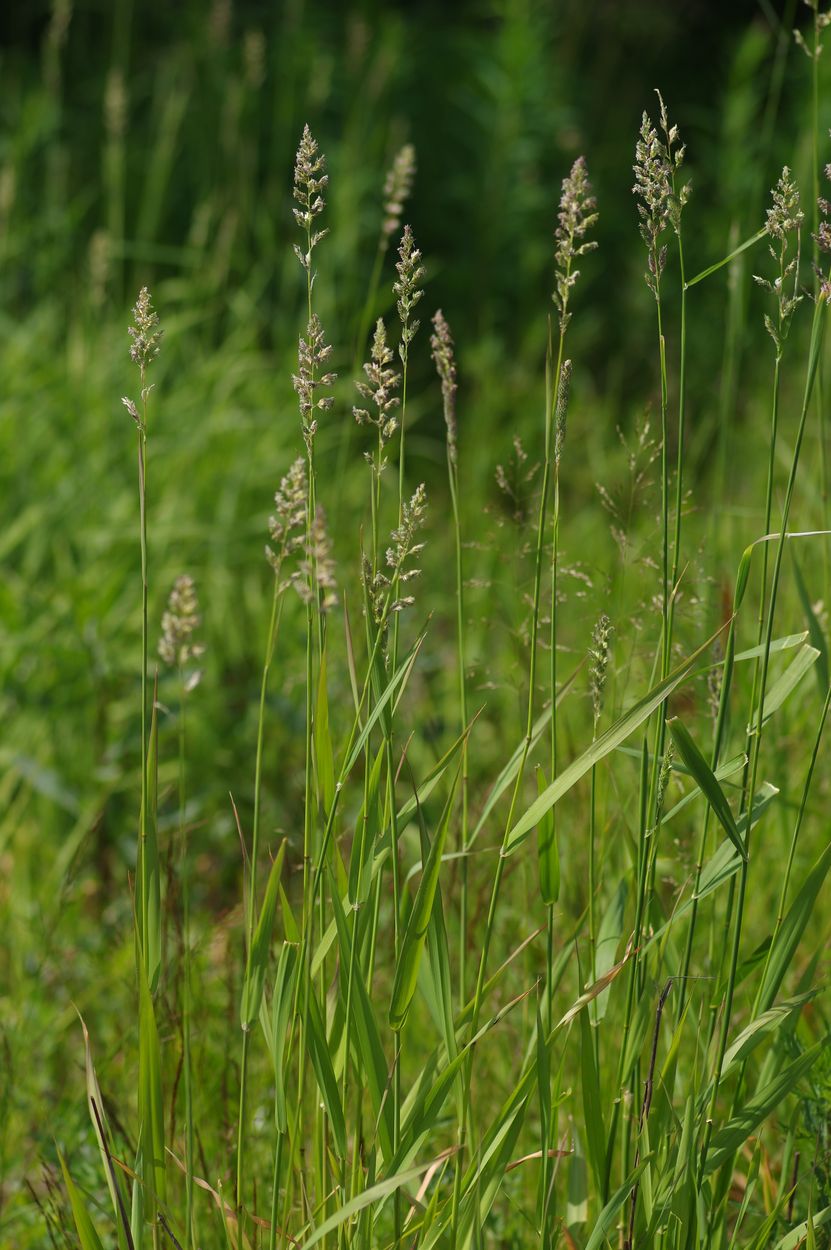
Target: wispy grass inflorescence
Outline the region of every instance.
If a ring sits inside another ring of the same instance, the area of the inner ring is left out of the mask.
[[[786,165],[771,193],[772,202],[766,213],[766,229],[770,238],[769,253],[778,266],[778,273],[772,281],[754,274],[754,281],[775,296],[777,303],[777,325],[766,313],[765,325],[775,344],[777,353],[781,354],[783,340],[787,334],[791,318],[801,300],[798,293],[800,242],[800,231],[804,216],[800,208],[800,193]],[[795,247],[794,254],[789,255],[793,243]]]
[[[389,245],[390,240],[400,228],[405,205],[411,194],[416,171],[416,153],[413,144],[407,143],[399,149],[386,176],[383,191],[383,205],[384,217],[381,230],[381,246],[384,251]]]
[[[327,531],[324,507],[318,502],[311,527],[309,539],[305,546],[304,556],[296,575],[292,580],[301,600],[307,602],[316,595],[321,613],[329,610],[337,604],[335,566],[331,553],[331,540]]]
[[[812,236],[819,252],[831,253],[831,221],[828,220],[831,215],[831,202],[825,197],[817,196],[817,206],[821,215],[818,221],[816,230]],[[831,278],[820,269],[817,264],[816,269],[820,294],[827,300],[831,299]],[[831,181],[831,162],[825,165],[825,178]]]
[[[274,513],[269,517],[268,527],[270,542],[265,548],[265,554],[275,573],[279,577],[284,560],[302,547],[305,527],[308,489],[305,459],[299,455],[292,464],[288,472],[282,479],[274,497]]]
[[[391,366],[394,352],[388,347],[386,330],[383,319],[378,318],[372,345],[371,359],[362,366],[367,380],[355,382],[360,395],[374,406],[374,414],[367,409],[353,407],[353,413],[358,424],[372,424],[378,429],[381,442],[386,444],[393,435],[398,425],[397,418],[393,414],[399,403],[399,399],[394,393],[398,387],[400,379],[398,372]]]
[[[300,207],[293,210],[296,223],[307,232],[307,247],[305,251],[294,243],[295,254],[303,267],[310,273],[313,248],[328,234],[328,229],[313,230],[314,221],[323,211],[325,203],[322,193],[328,183],[328,176],[325,172],[325,157],[318,152],[318,145],[306,123],[298,149],[295,162],[293,195]]]
[[[669,227],[679,233],[681,213],[689,195],[689,183],[676,193],[674,182],[675,173],[684,161],[685,145],[676,146],[679,141],[678,127],[670,125],[662,97],[659,92],[661,122],[665,139],[660,138],[646,111],[643,112],[639,138],[636,144],[634,193],[637,203],[640,233],[648,252],[648,270],[645,276],[648,286],[657,300],[659,296],[660,279],[666,262],[667,249],[662,239]]]
[[[585,239],[586,234],[597,222],[596,200],[592,193],[586,162],[584,156],[579,156],[575,161],[568,176],[563,181],[558,216],[558,223],[554,233],[555,243],[555,288],[553,299],[558,310],[560,331],[564,335],[571,316],[568,307],[571,290],[579,276],[579,271],[573,268],[575,259],[597,248],[597,241]]]
[[[159,354],[163,331],[159,327],[159,318],[153,307],[151,296],[147,287],[142,287],[133,310],[133,325],[127,329],[132,341],[130,352],[131,360],[139,366],[143,376],[147,367]]]
[[[168,604],[161,621],[161,635],[158,646],[159,656],[166,665],[183,669],[193,660],[203,656],[205,649],[204,644],[194,639],[194,635],[201,625],[201,618],[194,581],[189,574],[181,574],[176,579],[169,595]],[[196,674],[195,679],[189,682],[189,688],[198,683],[200,675]]]
[[[425,544],[416,540],[419,532],[423,527],[426,519],[427,497],[424,483],[417,487],[410,500],[404,502],[402,523],[392,531],[385,558],[389,574],[379,571],[373,575],[369,559],[364,559],[364,577],[374,618],[377,624],[383,625],[390,615],[398,613],[414,603],[414,595],[397,595],[390,601],[391,588],[413,581],[422,572],[415,561]]]
[[[452,464],[456,464],[458,459],[456,410],[457,374],[453,340],[449,326],[441,310],[437,310],[432,319],[434,330],[430,340],[432,356],[441,384],[444,417],[446,426],[448,453]]]
[[[332,387],[338,375],[331,371],[318,373],[331,356],[332,348],[325,341],[324,332],[317,314],[313,312],[305,337],[299,337],[298,354],[298,372],[292,379],[294,388],[298,396],[304,441],[308,449],[313,442],[317,429],[317,419],[312,415],[317,411],[329,411],[334,403],[332,396],[317,396],[318,389]]]
[[[402,328],[402,334],[399,350],[402,360],[406,363],[408,349],[419,328],[419,320],[412,318],[412,312],[424,294],[417,284],[424,278],[425,270],[421,263],[421,252],[416,246],[411,226],[405,225],[398,251],[398,259],[396,263],[397,279],[392,288],[397,300],[397,309]]]

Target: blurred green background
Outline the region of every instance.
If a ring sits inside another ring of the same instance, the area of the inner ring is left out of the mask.
[[[350,412],[362,346],[357,340],[380,228],[384,174],[403,142],[415,144],[419,170],[407,213],[428,268],[422,331],[412,363],[409,475],[432,486],[437,524],[445,513],[442,410],[426,344],[428,314],[441,305],[458,341],[466,527],[471,545],[471,657],[476,686],[489,705],[481,730],[483,768],[504,759],[504,722],[519,728],[517,690],[491,682],[505,653],[521,666],[527,567],[499,568],[487,536],[509,520],[492,480],[518,434],[537,455],[559,183],[578,154],[585,153],[599,203],[598,252],[585,259],[569,338],[575,364],[573,444],[564,487],[576,589],[570,620],[575,656],[582,654],[620,553],[597,517],[595,482],[616,496],[658,391],[653,315],[630,188],[636,129],[658,86],[682,134],[695,193],[684,217],[689,272],[695,273],[756,231],[782,163],[793,166],[810,205],[809,65],[789,33],[810,15],[804,4],[548,0],[461,0],[457,3],[132,3],[127,0],[6,4],[0,19],[0,1040],[0,1176],[21,1175],[48,1144],[52,1128],[44,1111],[69,1079],[61,1031],[76,1029],[73,1001],[93,1016],[104,995],[130,992],[128,869],[133,865],[138,786],[139,592],[134,430],[119,400],[134,387],[126,329],[137,288],[150,285],[166,334],[155,378],[148,474],[153,620],[158,620],[174,575],[193,572],[204,604],[207,672],[190,730],[194,822],[203,840],[197,903],[219,916],[239,898],[239,851],[227,796],[233,790],[246,825],[269,574],[262,552],[272,494],[301,442],[292,381],[305,280],[292,253],[291,170],[298,137],[307,120],[328,158],[327,241],[319,252],[317,302],[339,373],[337,419],[320,431],[319,471],[345,581],[356,605],[357,524],[341,525],[367,493]],[[759,507],[730,474],[735,439],[751,447],[767,372],[759,374],[760,304],[751,279],[757,251],[697,289],[691,300],[688,481],[698,500],[697,542],[709,545],[708,566],[730,574],[743,544],[759,533]],[[302,665],[291,662],[304,619],[287,614],[284,669],[272,692],[265,802],[267,827],[290,828],[301,801]],[[438,616],[432,658],[423,675],[436,719],[420,726],[423,751],[446,738],[442,645],[452,646],[452,622]],[[453,577],[428,546],[424,604],[440,603]],[[680,628],[719,616],[719,584],[702,585]],[[645,558],[655,546],[653,499],[637,538]],[[374,313],[393,308],[390,250]],[[61,1102],[62,1124],[87,1115],[75,1088]],[[101,958],[116,934],[119,949],[102,983]],[[821,94],[823,133],[831,117]],[[44,995],[16,992],[36,982]]]

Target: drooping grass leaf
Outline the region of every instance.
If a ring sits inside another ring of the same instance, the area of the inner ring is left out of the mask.
[[[687,658],[675,670],[625,713],[604,733],[594,740],[591,745],[554,780],[514,825],[507,835],[504,850],[505,855],[514,853],[542,817],[584,776],[644,723],[686,677],[698,659],[711,646],[716,634]]]
[[[711,768],[697,747],[688,731],[681,721],[675,717],[667,722],[678,751],[738,853],[743,860],[747,861],[747,854],[725,795]]]

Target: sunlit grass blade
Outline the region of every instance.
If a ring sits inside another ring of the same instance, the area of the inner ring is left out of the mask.
[[[58,1150],[58,1156],[72,1212],[73,1218],[80,1243],[81,1250],[103,1250],[103,1246],[82,1196],[71,1177],[66,1162],[62,1153]]]
[[[806,644],[799,652],[783,674],[766,690],[762,720],[763,724],[781,707],[821,656],[820,650]],[[748,729],[748,733],[757,732],[759,727],[759,717],[758,712]]]
[[[607,731],[595,739],[593,743],[554,780],[514,825],[507,835],[504,851],[506,855],[514,852],[547,812],[584,776],[637,730],[684,680],[702,654],[711,646],[718,633],[700,647],[670,674],[617,720]]]
[[[402,1187],[412,1183],[431,1167],[433,1163],[429,1162],[415,1166],[391,1176],[366,1189],[342,1206],[328,1219],[319,1226],[300,1246],[300,1250],[309,1250],[365,1208],[382,1202]]]

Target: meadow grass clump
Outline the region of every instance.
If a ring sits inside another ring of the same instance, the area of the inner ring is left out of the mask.
[[[755,236],[687,279],[681,225],[697,207],[679,178],[686,151],[659,92],[657,126],[645,111],[634,151],[637,218],[657,320],[657,436],[640,425],[633,450],[608,459],[579,322],[591,313],[580,271],[599,264],[597,203],[584,156],[571,162],[552,207],[551,316],[541,308],[534,420],[506,413],[495,505],[476,472],[480,392],[463,309],[432,314],[429,337],[417,331],[429,270],[405,217],[416,167],[412,146],[401,147],[384,185],[381,229],[368,291],[351,318],[328,317],[337,269],[316,266],[337,238],[323,224],[340,191],[308,125],[295,152],[293,186],[296,360],[282,390],[296,402],[290,435],[268,451],[272,514],[243,535],[257,560],[226,568],[262,653],[258,674],[217,674],[227,621],[201,578],[179,573],[167,597],[154,672],[148,624],[167,550],[189,545],[182,488],[157,505],[152,487],[174,435],[168,373],[148,382],[163,339],[148,287],[141,287],[129,330],[140,399],[123,399],[138,436],[138,547],[132,584],[139,656],[125,723],[134,726],[117,791],[131,836],[111,922],[118,977],[84,996],[69,1083],[76,1119],[56,1127],[59,1172],[31,1185],[34,1218],[56,1247],[199,1250],[541,1247],[789,1250],[822,1243],[828,1232],[828,1031],[822,984],[829,925],[821,907],[831,863],[821,754],[830,704],[827,603],[817,601],[814,553],[826,542],[820,479],[804,455],[823,358],[829,274],[811,280],[802,258],[803,213],[796,177],[785,165]],[[746,437],[755,493],[741,544],[706,548],[710,522],[695,515],[700,476],[688,453],[687,404],[697,287],[765,238],[770,261],[756,280],[767,306],[756,329],[772,360],[756,409],[770,416]],[[213,739],[208,765],[197,746],[220,702],[229,736],[244,738],[247,770],[230,774],[231,744]],[[608,469],[598,507],[577,506],[592,456]],[[829,248],[822,200],[814,231],[818,268]],[[222,802],[207,808],[205,772],[221,776]]]

